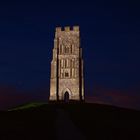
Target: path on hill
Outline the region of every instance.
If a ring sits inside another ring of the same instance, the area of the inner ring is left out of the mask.
[[[69,117],[67,113],[63,110],[61,109],[57,109],[56,124],[56,136],[58,140],[74,140],[72,139],[80,140],[85,140],[85,137],[83,135],[78,129]]]

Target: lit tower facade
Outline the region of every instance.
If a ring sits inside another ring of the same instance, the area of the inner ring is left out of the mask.
[[[73,26],[72,30],[70,27],[64,27],[64,29],[63,31],[61,27],[57,27],[56,29],[54,41],[53,56],[51,63],[51,69],[50,88],[50,95],[49,100],[52,101],[65,100],[66,94],[68,95],[69,100],[77,100],[81,101],[84,100],[84,83],[83,68],[82,49],[81,47],[80,49],[80,33],[79,26]]]

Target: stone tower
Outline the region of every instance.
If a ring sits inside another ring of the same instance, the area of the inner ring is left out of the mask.
[[[80,35],[79,26],[75,26],[71,29],[70,27],[64,27],[64,29],[63,31],[61,27],[57,27],[56,29],[54,41],[53,56],[51,63],[51,69],[50,88],[50,95],[49,100],[53,101],[57,100],[65,100],[66,94],[68,95],[69,100],[80,100],[78,101],[84,100],[84,87],[83,68],[82,49],[81,47],[80,49]]]

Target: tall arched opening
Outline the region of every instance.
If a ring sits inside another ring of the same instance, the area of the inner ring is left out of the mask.
[[[69,101],[69,94],[67,90],[64,94],[64,102],[68,103]]]

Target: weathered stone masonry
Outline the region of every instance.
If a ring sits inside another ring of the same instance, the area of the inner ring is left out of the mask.
[[[61,27],[57,27],[56,29],[54,41],[53,56],[51,63],[51,69],[50,88],[50,96],[49,100],[55,100],[59,99],[60,100],[64,100],[64,96],[66,92],[69,94],[69,99],[72,100],[84,100],[84,87],[83,68],[82,49],[81,47],[80,49],[80,35],[79,26],[74,26],[73,29],[70,29],[70,27],[65,27],[63,31]]]

